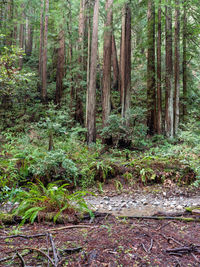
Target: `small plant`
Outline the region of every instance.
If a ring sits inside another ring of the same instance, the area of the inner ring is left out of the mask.
[[[99,193],[102,193],[100,194],[104,193],[103,188],[103,183],[102,182],[98,182],[98,189]]]
[[[123,189],[123,185],[122,184],[119,180],[115,180],[115,187],[117,192],[120,193],[121,193]]]
[[[59,186],[55,183],[50,183],[46,188],[41,181],[38,181],[38,184],[29,183],[28,191],[23,191],[19,192],[13,200],[12,199],[13,203],[19,203],[18,207],[14,210],[14,214],[22,216],[23,221],[21,222],[24,223],[28,219],[32,224],[38,215],[43,213],[44,214],[51,212],[55,213],[54,220],[55,221],[57,220],[60,214],[67,213],[73,213],[76,211],[84,212],[88,212],[92,215],[83,197],[90,192],[84,191],[78,191],[70,195],[68,191],[65,187],[69,184],[64,184],[61,186]]]
[[[123,176],[128,182],[132,187],[135,183],[135,181],[132,173],[128,172],[127,171],[124,175],[123,173]]]

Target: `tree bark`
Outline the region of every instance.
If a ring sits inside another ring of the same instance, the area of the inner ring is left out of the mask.
[[[44,0],[41,0],[40,18],[40,38],[39,53],[39,74],[41,81],[42,79],[42,65],[43,49],[43,43],[44,39],[43,41],[44,25]]]
[[[174,134],[176,135],[178,130],[179,124],[179,104],[180,86],[180,13],[179,8],[180,10],[179,0],[176,0],[175,2],[176,6],[175,11],[175,37],[174,43],[175,47],[174,58],[175,59],[174,66],[174,76],[175,74],[174,83],[174,126]]]
[[[33,37],[33,26],[32,26],[29,18],[27,18],[27,30],[26,43],[25,50],[26,56],[30,57],[32,53]]]
[[[91,143],[96,142],[96,70],[97,60],[98,40],[98,27],[99,7],[99,0],[95,0],[94,8],[93,23],[92,41],[91,52],[91,58],[90,77],[88,91],[88,96],[87,117],[87,143],[89,144],[93,144]]]
[[[187,14],[186,7],[187,9],[186,3],[188,3],[184,0],[183,1],[183,6],[184,10],[183,19],[183,60],[182,64],[183,78],[183,121],[185,120],[187,113],[187,104],[186,106],[187,100]]]
[[[80,5],[79,25],[79,30],[78,49],[80,54],[78,60],[79,65],[79,69],[77,77],[76,97],[76,101],[75,120],[78,122],[83,126],[84,124],[84,116],[82,99],[83,93],[83,89],[81,83],[82,79],[83,81],[84,62],[84,38],[86,22],[85,11],[86,2],[85,0],[81,0]]]
[[[161,88],[162,70],[162,66],[161,62],[162,60],[161,55],[162,37],[162,33],[161,14],[161,0],[159,0],[158,15],[158,29],[157,48],[157,134],[159,134],[159,136],[162,132],[162,92]]]
[[[57,50],[57,64],[56,81],[56,103],[59,104],[60,104],[62,96],[63,90],[63,82],[64,72],[65,54],[65,39],[64,30],[62,29],[59,34],[58,38],[59,42],[59,47]]]
[[[41,94],[42,100],[44,103],[47,101],[47,52],[48,34],[48,20],[49,4],[49,0],[46,0],[45,11],[45,16],[44,33],[44,47],[42,59],[42,90]]]
[[[112,8],[113,0],[107,0],[106,3],[107,18],[106,19],[104,35],[104,45],[103,66],[103,77],[102,106],[102,115],[103,127],[105,127],[109,116],[110,115],[111,105],[110,91],[111,89],[111,63],[112,43]]]
[[[147,129],[147,134],[151,135],[155,134],[156,130],[156,100],[155,69],[155,5],[154,0],[148,0],[148,11],[147,15],[148,19],[148,41],[147,62]]]
[[[121,113],[122,117],[126,119],[126,125],[128,125],[128,114],[130,107],[130,98],[131,78],[131,12],[129,4],[125,4],[123,11],[122,22],[122,28],[121,49],[121,63],[120,61],[121,67],[120,65],[121,73],[121,94],[122,102],[121,100],[122,109]]]
[[[7,46],[11,46],[12,45],[13,31],[13,0],[8,0],[7,3],[7,25],[6,25],[8,33],[6,37],[6,44]]]
[[[113,32],[112,39],[112,58],[113,74],[113,83],[112,88],[116,90],[120,89],[119,88],[119,65],[118,61],[117,52],[115,38],[114,34]]]
[[[25,36],[24,31],[24,23],[21,23],[20,26],[19,42],[19,47],[22,51],[24,48],[24,42],[25,44],[24,40],[25,38],[24,34]],[[20,56],[19,61],[19,68],[22,69],[23,63],[23,56]],[[24,16],[24,5],[23,3],[21,7],[22,9],[22,15],[21,13],[22,17],[22,20],[25,19]]]
[[[173,138],[174,133],[173,126],[174,125],[173,120],[173,92],[173,70],[172,49],[172,15],[171,0],[167,0],[167,4],[165,8],[166,22],[166,84],[165,105],[165,132],[167,137],[172,138]]]

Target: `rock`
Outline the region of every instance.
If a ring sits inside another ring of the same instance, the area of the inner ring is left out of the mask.
[[[110,211],[112,211],[112,206],[109,206],[108,209]]]
[[[180,210],[184,208],[180,205],[179,204],[176,208]]]

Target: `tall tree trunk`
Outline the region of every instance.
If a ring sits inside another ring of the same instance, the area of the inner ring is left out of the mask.
[[[129,4],[125,4],[123,11],[122,22],[122,28],[121,49],[121,58],[120,62],[121,82],[121,90],[122,102],[121,100],[122,109],[121,113],[123,118],[125,118],[127,126],[128,124],[128,114],[130,107],[130,99],[131,79],[131,12]]]
[[[68,41],[69,42],[67,56],[68,54],[68,63],[67,61],[68,69],[69,73],[71,73],[69,80],[70,86],[70,106],[69,104],[71,113],[72,115],[73,113],[72,117],[74,117],[74,108],[73,110],[75,97],[74,82],[74,78],[72,73],[73,65],[73,52],[72,35],[72,30],[71,26],[72,22],[72,16],[71,12],[72,8],[71,5],[71,1],[67,1],[68,6],[67,4],[68,15],[67,13],[68,18],[67,23]]]
[[[44,0],[41,0],[40,16],[40,38],[39,53],[39,75],[41,82],[42,80],[42,65],[43,49],[43,44],[44,38],[43,40],[44,26]]]
[[[59,47],[57,51],[57,64],[56,81],[56,103],[59,104],[61,100],[63,91],[63,82],[64,72],[65,54],[65,38],[64,31],[63,28],[60,32],[58,37],[59,41]]]
[[[94,8],[93,23],[92,41],[91,52],[91,58],[90,77],[88,91],[88,97],[87,116],[87,143],[90,144],[94,142],[96,142],[96,74],[97,68],[96,70],[97,64],[97,60],[98,40],[98,27],[99,7],[99,0],[95,0]]]
[[[6,44],[7,46],[11,46],[12,45],[13,31],[13,0],[8,0],[7,3],[7,23],[6,27],[7,25],[7,30],[8,34],[6,36]]]
[[[47,99],[47,51],[48,33],[48,20],[49,4],[49,0],[46,0],[45,12],[45,16],[44,33],[44,47],[42,61],[42,91],[41,93],[42,101],[45,103]]]
[[[19,41],[19,47],[22,51],[24,48],[25,39],[24,28],[24,21],[22,21],[22,23],[20,25]],[[24,57],[20,56],[19,61],[19,68],[22,69],[23,63],[23,58]],[[25,19],[24,14],[24,5],[23,3],[21,7],[22,9],[22,20],[24,20]]]
[[[174,134],[176,135],[178,130],[179,122],[179,104],[180,86],[180,13],[179,8],[180,10],[179,0],[176,0],[175,2],[176,6],[175,11],[175,38],[174,42],[175,44],[174,61],[175,59],[174,66],[174,73],[175,77],[174,82],[174,124]]]
[[[158,15],[158,29],[157,48],[157,134],[159,134],[159,136],[162,132],[162,96],[161,83],[162,75],[161,60],[162,62],[161,55],[162,37],[162,33],[161,14],[161,0],[159,0]]]
[[[113,32],[112,39],[112,58],[113,74],[113,84],[112,88],[118,90],[119,88],[119,67],[117,53],[116,44],[114,34]]]
[[[88,41],[87,45],[88,43],[87,52],[87,88],[90,88],[89,87],[90,75],[90,69],[91,61],[90,63],[91,57],[91,17],[88,13],[87,19],[88,33]],[[87,127],[87,116],[88,112],[87,114],[88,104],[88,90],[89,89],[87,89],[86,96],[86,114],[85,127]],[[90,0],[89,1],[88,6],[88,10],[90,7]]]
[[[183,19],[183,60],[182,64],[183,78],[183,119],[184,121],[187,114],[187,79],[187,14],[186,7],[187,9],[186,2],[187,4],[186,0],[183,0],[183,6],[184,10]]]
[[[84,125],[84,116],[82,99],[83,93],[83,89],[81,83],[82,79],[83,81],[84,62],[84,36],[86,23],[85,10],[86,1],[85,0],[81,0],[80,5],[79,25],[79,30],[78,49],[80,54],[78,59],[79,67],[79,72],[77,76],[76,98],[76,103],[75,120],[81,124],[82,125]]]
[[[147,134],[152,135],[156,132],[156,98],[155,77],[155,5],[154,0],[148,0],[148,15],[147,13],[148,21],[148,41],[147,62],[147,128],[148,126]]]
[[[167,137],[172,138],[173,138],[174,133],[173,126],[174,125],[173,120],[173,114],[174,116],[173,107],[173,70],[172,49],[172,15],[171,0],[167,0],[167,4],[165,8],[166,22],[166,85],[165,106],[165,132]]]
[[[110,114],[111,106],[110,92],[111,88],[111,63],[112,43],[112,8],[113,0],[107,0],[106,3],[107,18],[106,19],[104,35],[104,45],[103,66],[103,81],[102,108],[103,114],[102,112],[103,127],[105,127],[107,121]]]
[[[27,30],[26,35],[27,33],[26,39],[26,43],[25,50],[26,56],[30,57],[32,53],[33,39],[33,26],[32,26],[29,18],[27,18]]]

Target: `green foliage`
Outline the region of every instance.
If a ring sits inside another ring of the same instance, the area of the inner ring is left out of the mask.
[[[76,179],[78,175],[78,170],[75,164],[72,160],[67,158],[65,151],[61,150],[52,150],[54,151],[50,151],[46,152],[44,157],[42,158],[38,158],[36,162],[32,165],[30,166],[29,170],[35,177],[39,178],[46,177],[48,182],[49,181],[54,180],[60,178],[64,179],[69,182],[74,182],[76,185]]]
[[[83,197],[90,192],[82,191],[78,191],[70,195],[68,191],[65,187],[69,184],[64,184],[61,186],[59,186],[55,183],[49,183],[46,188],[43,183],[39,179],[37,184],[30,183],[27,191],[22,191],[18,192],[12,201],[15,203],[19,203],[18,207],[13,211],[15,215],[16,214],[22,216],[23,220],[23,224],[28,219],[32,224],[40,213],[40,215],[50,212],[55,212],[54,221],[56,221],[59,215],[66,213],[66,214],[76,212],[74,211],[85,212],[91,212],[87,206],[85,201]]]
[[[16,66],[16,62],[17,62],[19,58],[23,56],[23,52],[19,48],[12,46],[13,47],[8,47],[4,46],[1,50],[0,65],[0,96],[10,96],[15,93],[16,93],[17,88],[21,87],[23,83],[26,83],[30,81],[30,79],[33,75],[33,73],[29,73],[24,71],[20,71]]]

